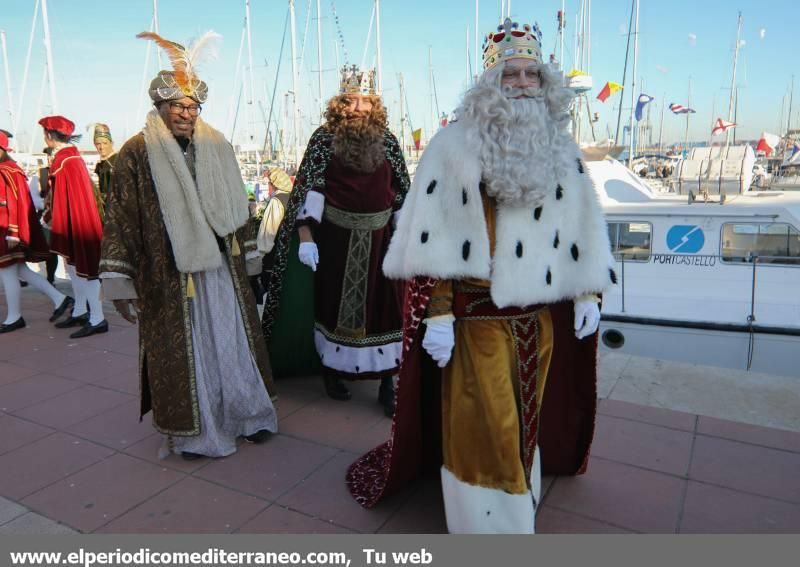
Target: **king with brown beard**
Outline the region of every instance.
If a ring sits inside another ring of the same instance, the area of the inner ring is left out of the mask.
[[[301,368],[311,340],[321,363],[325,389],[330,398],[347,401],[352,396],[342,379],[380,379],[378,399],[388,417],[394,414],[394,390],[392,378],[398,371],[401,356],[402,302],[401,284],[384,278],[381,268],[393,231],[395,212],[400,209],[410,183],[400,145],[388,129],[386,111],[375,89],[375,71],[361,72],[355,66],[343,68],[339,95],[330,100],[325,115],[326,123],[313,134],[302,161],[282,226],[275,241],[275,262],[268,288],[262,326],[275,358],[276,375],[308,375],[308,368]],[[313,330],[311,318],[302,314],[313,293]],[[286,353],[291,353],[292,360],[285,360]]]

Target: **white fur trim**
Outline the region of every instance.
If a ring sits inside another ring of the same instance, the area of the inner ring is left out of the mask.
[[[316,349],[323,363],[327,367],[343,372],[354,374],[385,371],[400,366],[397,362],[401,358],[402,346],[402,341],[378,345],[372,345],[356,347],[341,345],[330,340],[319,330],[315,328],[314,337]]]
[[[474,277],[488,279],[490,275],[490,256],[488,235],[486,231],[480,194],[481,168],[462,128],[457,123],[441,130],[435,135],[421,159],[399,217],[396,230],[383,264],[384,273],[390,278],[409,279],[417,274],[442,278]],[[469,242],[469,255],[464,260],[465,242]]]
[[[448,531],[452,534],[533,534],[534,530],[535,507],[530,492],[522,494],[510,494],[502,490],[477,486],[460,481],[447,468],[441,467],[442,486]]]
[[[481,173],[477,133],[464,123],[458,122],[437,132],[422,157],[383,265],[387,277],[406,279],[418,276],[492,279],[492,299],[498,307],[519,306],[553,302],[607,289],[611,283],[609,270],[616,266],[610,251],[606,225],[592,182],[587,172],[579,173],[577,157],[574,166],[560,182],[562,189],[558,199],[556,188],[546,197],[537,221],[536,207],[518,207],[498,206],[495,255],[490,259],[489,241],[479,189]],[[576,246],[578,260],[573,259],[572,246]],[[558,231],[558,246],[553,245]]]
[[[311,218],[321,223],[324,210],[325,196],[318,191],[310,190],[308,192],[303,206],[297,214],[297,220],[303,220]]]
[[[530,534],[535,532],[535,515],[539,505],[541,494],[541,469],[540,452],[537,445],[530,477],[531,492],[520,495],[509,494],[504,491],[472,485],[460,481],[445,467],[441,467],[441,475],[448,531],[454,534]]]
[[[541,466],[540,451],[537,444],[537,446],[535,450],[530,479],[531,490],[534,502],[535,511],[539,509],[539,505],[541,501]]]

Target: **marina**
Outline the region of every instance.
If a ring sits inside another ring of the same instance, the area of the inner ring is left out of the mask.
[[[598,301],[596,414],[586,474],[543,477],[541,498],[533,503],[537,534],[790,534],[800,532],[800,248],[800,134],[793,76],[779,110],[753,111],[762,53],[752,47],[767,34],[755,7],[724,9],[725,60],[716,62],[714,82],[675,68],[690,63],[684,52],[643,53],[641,44],[660,31],[644,0],[620,0],[614,7],[618,31],[590,0],[550,1],[544,14],[537,3],[501,1],[498,34],[511,33],[511,18],[549,17],[545,58],[575,96],[569,111],[569,134],[579,145],[578,172],[590,176],[606,225],[613,256],[612,284]],[[281,429],[262,446],[234,437],[235,453],[214,459],[189,451],[172,453],[175,436],[156,433],[151,412],[140,419],[146,361],[139,333],[107,298],[103,303],[110,332],[75,341],[50,325],[51,302],[28,287],[21,293],[27,326],[0,337],[0,535],[91,534],[444,534],[448,529],[439,471],[368,508],[356,502],[345,482],[352,463],[396,435],[395,402],[375,404],[375,381],[347,380],[346,412],[319,375],[276,376],[277,395],[267,392]],[[479,34],[498,2],[461,1],[454,22],[419,25],[398,49],[399,19],[429,18],[391,0],[364,0],[358,25],[346,21],[354,8],[328,0],[287,0],[267,9],[258,0],[231,1],[228,52],[210,80],[214,99],[193,112],[219,124],[238,188],[237,164],[254,213],[278,202],[283,213],[291,208],[288,190],[280,202],[270,171],[290,184],[313,181],[317,197],[326,186],[325,171],[303,179],[301,163],[311,136],[323,122],[334,76],[347,75],[351,47],[384,98],[399,157],[392,165],[415,178],[421,157],[436,134],[458,123],[461,108],[448,106],[482,76]],[[55,88],[67,38],[52,33],[53,0],[25,1],[25,24],[1,32],[8,125],[16,132],[14,158],[30,178],[49,165],[33,115],[65,111],[65,88]],[[155,45],[139,43],[135,57],[126,58],[125,89],[142,79],[137,99],[119,103],[115,131],[135,136],[151,101],[145,95],[152,73],[171,65]],[[164,34],[166,1],[145,0],[135,29]],[[364,218],[379,215],[371,210],[336,214],[364,239],[359,250],[370,266]],[[680,29],[681,46],[705,65],[717,46],[695,48],[697,34]],[[181,305],[195,299],[194,270],[175,279]],[[95,185],[100,154],[83,141],[80,155]],[[408,349],[397,331],[397,375],[386,377],[393,393]],[[298,252],[305,242],[293,232],[288,245],[296,269],[302,263],[317,272]],[[477,255],[475,241],[459,234],[458,262]],[[64,260],[59,258],[55,286],[65,294],[72,289]],[[604,42],[615,44],[614,75],[597,54]],[[382,204],[383,228],[398,230],[398,212]],[[289,361],[314,352],[313,338],[284,354]],[[315,220],[305,199],[295,208],[291,222]],[[220,254],[241,255],[235,230],[230,245],[216,238]],[[426,195],[439,198],[447,179],[424,183]],[[398,72],[412,50],[418,60],[416,74]],[[361,285],[378,272],[363,270],[346,274]],[[330,361],[341,348],[320,331]],[[458,207],[481,202],[464,188]],[[347,339],[367,342],[364,324]],[[250,318],[263,326],[264,304]],[[514,262],[523,258],[523,242],[517,239]],[[569,268],[579,260],[578,247],[573,242]],[[8,40],[14,40],[16,58],[9,63]],[[364,304],[365,287],[350,293]],[[44,275],[47,265],[31,263],[31,269]],[[428,243],[427,228],[414,239]],[[593,257],[581,243],[581,260]],[[532,475],[522,482],[534,494]],[[487,180],[474,178],[482,193]],[[561,181],[553,199],[562,201]],[[560,248],[558,227],[552,249]]]

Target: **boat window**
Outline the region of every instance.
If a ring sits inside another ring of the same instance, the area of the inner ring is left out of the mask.
[[[724,223],[722,229],[721,254],[723,261],[749,263],[756,254],[759,258],[757,262],[765,264],[779,264],[800,265],[800,232],[792,225],[785,223]]]
[[[649,261],[651,250],[651,246],[652,224],[645,222],[608,222],[609,238],[613,254],[617,260],[621,261],[623,256],[626,261],[641,261],[645,262]]]

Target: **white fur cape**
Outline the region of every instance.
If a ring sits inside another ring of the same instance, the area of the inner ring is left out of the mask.
[[[540,207],[510,207],[498,204],[494,259],[490,256],[489,241],[479,188],[482,176],[477,134],[466,121],[458,121],[439,131],[430,142],[421,159],[410,190],[401,211],[398,224],[383,265],[387,277],[402,279],[423,276],[447,279],[477,278],[491,280],[491,295],[497,307],[524,306],[576,298],[584,294],[601,292],[616,280],[606,225],[592,182],[580,158],[580,151],[576,144],[568,149],[574,153],[574,168],[545,199]]]

